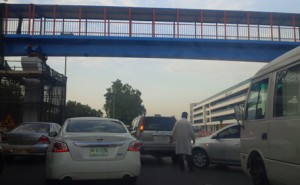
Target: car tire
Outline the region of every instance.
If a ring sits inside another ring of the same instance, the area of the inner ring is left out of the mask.
[[[207,168],[209,164],[209,158],[207,154],[204,150],[200,149],[197,149],[193,151],[193,159],[194,165],[196,168],[203,169]]]
[[[253,184],[254,185],[270,185],[270,184],[267,177],[266,171],[263,160],[262,159],[259,155],[257,155],[252,158],[250,169],[250,172]]]
[[[45,185],[51,185],[60,184],[58,181],[54,180],[46,179],[45,181]]]
[[[171,157],[173,164],[177,164],[178,163],[178,159],[177,155],[172,155]]]
[[[124,181],[125,185],[135,185],[137,181],[137,177],[131,177],[124,179]]]
[[[14,158],[14,156],[8,155],[10,156],[5,156],[5,161],[9,163],[13,162]]]
[[[45,181],[45,185],[71,185],[72,183],[72,181],[68,180],[58,180],[50,179],[46,179]]]
[[[0,153],[0,176],[3,170],[4,163],[4,159],[2,155]]]

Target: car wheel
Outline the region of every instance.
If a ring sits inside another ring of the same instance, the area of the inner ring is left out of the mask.
[[[199,150],[194,150],[193,153],[193,161],[196,168],[204,169],[205,168],[209,165],[209,158],[207,154],[204,150],[198,149]]]
[[[10,156],[5,156],[5,161],[11,163],[9,162],[13,162],[14,158],[14,156],[8,155]]]
[[[124,181],[125,185],[135,185],[137,180],[137,177],[128,177],[130,178],[125,178]]]
[[[2,172],[4,164],[4,160],[2,155],[0,153],[0,175]]]
[[[45,185],[51,185],[60,184],[58,181],[46,179],[45,181]]]
[[[252,178],[253,184],[254,185],[269,185],[265,168],[264,163],[261,157],[259,156],[254,156],[251,162],[250,173]]]
[[[69,180],[60,180],[46,179],[45,181],[45,185],[70,185],[73,183]]]
[[[171,157],[173,164],[177,164],[178,163],[178,159],[177,155],[172,155]]]

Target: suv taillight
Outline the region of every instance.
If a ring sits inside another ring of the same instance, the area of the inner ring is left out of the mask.
[[[140,151],[140,149],[142,145],[141,141],[135,141],[131,143],[130,144],[128,148],[128,151],[132,151],[136,152]]]
[[[145,123],[144,125],[145,119],[145,117],[143,116],[140,121],[140,125],[138,129],[139,129],[140,132],[143,132],[145,128]]]
[[[144,124],[141,124],[139,128],[139,129],[142,133],[144,130]]]
[[[56,153],[65,152],[69,152],[69,150],[67,144],[63,142],[56,141],[53,143],[53,147],[52,152]]]
[[[7,137],[8,136],[2,135],[0,139],[0,140],[2,143],[6,143],[7,141]]]

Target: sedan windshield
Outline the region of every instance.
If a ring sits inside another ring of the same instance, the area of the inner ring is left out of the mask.
[[[71,120],[73,121],[69,122],[66,128],[66,132],[91,132],[118,133],[126,133],[126,128],[121,124],[117,122],[105,120]]]

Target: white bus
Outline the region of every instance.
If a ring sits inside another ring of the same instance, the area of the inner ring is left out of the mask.
[[[254,185],[300,185],[300,91],[300,47],[297,48],[279,57],[265,66],[252,78],[244,108],[242,107],[236,107],[236,116],[241,126],[241,163],[244,171],[251,176]]]

